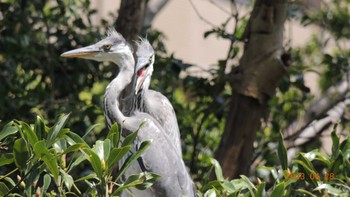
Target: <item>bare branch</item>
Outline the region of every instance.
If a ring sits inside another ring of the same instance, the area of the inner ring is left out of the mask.
[[[210,3],[225,13],[229,15],[232,15],[232,13],[231,13],[224,8],[218,4],[213,0],[208,0]]]
[[[317,98],[313,101],[305,112],[304,116],[293,122],[284,132],[285,140],[290,141],[294,140],[302,133],[314,123],[314,121],[320,120],[324,118],[330,110],[340,103],[345,101],[347,95],[349,91],[348,86],[349,88],[347,79],[345,79],[336,86],[330,88],[321,96]]]
[[[190,3],[192,7],[197,15],[201,20],[209,25],[213,28],[217,27],[215,26],[217,25],[215,25],[203,17],[200,13],[195,5],[192,1],[193,0],[189,0]]]
[[[147,5],[147,9],[145,15],[143,23],[143,27],[147,27],[151,26],[153,21],[155,17],[165,6],[170,0],[150,0]]]

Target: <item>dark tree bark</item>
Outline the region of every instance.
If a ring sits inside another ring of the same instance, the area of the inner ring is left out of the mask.
[[[147,6],[147,4],[148,0],[122,0],[121,3],[118,17],[115,23],[115,27],[118,32],[121,33],[128,42],[133,43],[132,41],[137,40],[140,33],[144,18]]]
[[[235,178],[240,174],[247,174],[250,164],[253,148],[253,143],[255,139],[257,130],[260,128],[261,120],[265,116],[268,107],[267,105],[268,99],[274,96],[275,90],[280,80],[286,72],[289,65],[290,58],[283,50],[283,27],[287,12],[287,0],[256,0],[249,22],[246,28],[244,38],[246,42],[243,56],[240,60],[240,66],[232,70],[231,75],[231,84],[233,93],[231,97],[230,112],[225,125],[225,129],[218,149],[215,156],[222,166],[225,177]]]

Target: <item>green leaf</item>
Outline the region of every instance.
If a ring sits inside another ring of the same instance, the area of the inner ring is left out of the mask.
[[[278,145],[278,156],[281,163],[282,168],[283,170],[287,170],[288,169],[288,165],[287,152],[285,146],[283,142],[283,137],[281,132],[279,132]]]
[[[133,132],[126,137],[122,143],[121,147],[122,146],[132,145],[138,134],[138,130],[134,132]]]
[[[1,182],[0,183],[0,196],[3,196],[9,192],[9,188],[7,187],[5,183]]]
[[[36,157],[39,159],[43,159],[41,158],[48,154],[50,154],[49,151],[46,146],[45,140],[42,140],[38,142],[34,145],[34,150],[33,148]]]
[[[296,191],[301,193],[307,196],[316,197],[318,196],[316,195],[315,195],[308,191],[303,189],[297,189]]]
[[[40,140],[43,139],[46,133],[45,130],[45,126],[44,122],[40,116],[37,116],[37,118],[34,126],[34,130],[38,139]]]
[[[96,173],[92,173],[90,174],[89,174],[74,181],[74,182],[78,182],[87,180],[97,178],[97,177]]]
[[[65,136],[66,140],[71,144],[85,144],[88,148],[89,146],[80,136],[73,132],[70,132],[66,135],[68,136]]]
[[[53,146],[56,152],[61,153],[65,152],[63,151],[67,149],[67,141],[63,139],[60,139],[56,141],[53,143]]]
[[[265,197],[266,196],[266,192],[265,187],[266,183],[262,182],[264,183],[259,184],[257,188],[256,197]]]
[[[31,127],[27,123],[20,121],[20,123],[22,127],[23,132],[26,138],[32,147],[33,146],[34,146],[37,141],[38,143],[38,139],[35,133]]]
[[[0,166],[2,166],[10,164],[14,162],[14,157],[12,153],[3,153],[5,154],[0,154]]]
[[[72,177],[72,176],[65,172],[66,171],[61,170],[62,178],[65,185],[68,190],[69,192],[74,184],[74,181]]]
[[[67,171],[68,172],[70,172],[73,168],[74,170],[74,167],[78,165],[86,159],[87,158],[82,155],[78,155],[78,157],[74,159],[73,158],[69,165]]]
[[[134,153],[128,157],[124,163],[121,168],[118,172],[116,176],[116,180],[117,180],[124,174],[126,170],[134,161],[138,159],[141,155],[151,144],[151,142],[149,141],[143,141],[140,146],[138,150]]]
[[[275,186],[270,195],[270,197],[282,197],[284,193],[285,189],[285,184],[282,180],[282,182]]]
[[[85,147],[87,145],[80,143],[76,143],[78,144],[73,144],[73,145],[68,147],[62,154],[66,154],[72,152],[74,152],[80,149]]]
[[[339,153],[339,138],[336,134],[336,132],[337,124],[335,124],[332,132],[331,135],[333,145],[332,146],[332,158],[335,159],[338,157]]]
[[[6,124],[0,133],[0,141],[1,141],[5,138],[10,135],[12,135],[18,132],[18,128],[17,127],[12,125],[12,122],[11,122],[7,124]]]
[[[57,156],[50,153],[47,147],[46,146],[45,140],[40,140],[42,141],[37,142],[34,147],[34,151],[37,158],[43,161],[47,169],[51,172],[54,177],[55,181],[58,182],[59,169],[58,167]]]
[[[28,151],[26,143],[24,139],[20,138],[21,139],[17,139],[14,143],[13,152],[16,166],[20,169],[22,169],[22,170],[26,168],[26,164],[29,159],[29,151]]]
[[[103,160],[104,158],[104,150],[103,141],[99,140],[97,141],[96,142],[92,149],[98,156],[100,160]]]
[[[308,154],[313,154],[315,155],[314,160],[317,160],[323,163],[329,167],[331,164],[329,156],[325,153],[323,152],[319,152],[318,150],[314,150],[310,152],[305,154],[305,157],[309,157]]]
[[[85,139],[86,139],[86,138],[91,131],[95,128],[101,125],[102,124],[96,124],[89,126],[86,132],[85,133],[82,138]]]
[[[222,181],[224,180],[223,173],[222,174],[222,169],[219,163],[216,159],[212,158],[210,158],[210,163],[214,166],[214,170],[217,178],[217,180]]]
[[[107,172],[108,174],[112,172],[113,168],[122,157],[126,155],[131,148],[131,146],[129,145],[127,146],[126,146],[118,148],[113,148],[111,152],[110,153],[109,158],[108,156],[107,161],[108,171]]]
[[[313,190],[319,191],[323,190],[327,190],[328,193],[333,195],[338,196],[342,193],[341,190],[334,187],[329,184],[322,184],[320,185]]]
[[[50,175],[46,174],[44,176],[43,191],[45,191],[46,192],[49,187],[51,183],[51,179]]]
[[[103,145],[103,149],[104,151],[103,156],[103,160],[105,160],[105,162],[108,158],[112,147],[111,146],[110,140],[109,139],[105,139],[107,140],[104,140]]]
[[[83,149],[86,154],[87,158],[86,158],[90,163],[94,170],[94,171],[99,179],[102,180],[102,170],[103,172],[102,168],[101,161],[98,155],[91,149],[86,148],[84,149]]]
[[[345,158],[348,159],[350,158],[350,137],[349,137],[341,143],[340,148],[340,149],[344,155]]]
[[[304,173],[305,179],[306,180],[315,187],[317,187],[317,180],[309,178],[316,173],[316,171],[313,166],[310,160],[306,157],[305,158],[305,153],[300,153],[297,158],[292,162],[295,164],[299,164],[300,168],[299,167],[299,172],[300,172]]]
[[[253,189],[256,190],[257,190],[253,183],[249,180],[249,178],[243,175],[240,175],[241,179],[246,183],[247,187],[250,192],[251,195],[254,196],[254,192]]]
[[[204,192],[212,188],[215,188],[219,190],[223,190],[224,187],[222,185],[223,181],[215,180],[213,181],[211,181],[209,182],[201,188],[201,191]]]
[[[107,139],[110,139],[111,142],[113,147],[118,146],[120,137],[120,133],[118,129],[118,126],[115,122],[110,129],[110,130],[107,136]]]
[[[64,115],[60,115],[57,122],[55,124],[49,131],[48,133],[46,145],[47,143],[48,147],[52,145],[56,140],[56,139],[61,133],[66,132],[67,132],[67,130],[63,130],[63,128],[68,120],[69,114],[66,115],[62,114]]]
[[[140,190],[143,190],[148,188],[152,186],[153,183],[157,181],[160,177],[159,175],[152,173],[146,172],[142,172],[142,173],[129,176],[122,186],[118,187],[118,189],[113,193],[117,193],[125,189],[132,187],[134,187]]]
[[[228,191],[228,193],[232,193],[232,192],[236,191],[236,186],[235,188],[234,183],[227,181],[225,181],[222,183],[221,184],[224,189]]]

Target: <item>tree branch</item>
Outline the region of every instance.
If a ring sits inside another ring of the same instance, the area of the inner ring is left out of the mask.
[[[327,113],[333,108],[340,103],[344,102],[349,91],[349,82],[345,79],[338,84],[338,85],[331,87],[321,96],[315,99],[310,105],[305,112],[303,116],[293,122],[284,132],[284,140],[288,141],[292,141],[296,139],[302,133],[310,127],[317,121],[324,119],[324,116],[328,116]]]
[[[165,6],[170,0],[150,0],[148,3],[146,12],[144,18],[143,23],[143,27],[149,27],[151,26],[153,21],[155,17]]]

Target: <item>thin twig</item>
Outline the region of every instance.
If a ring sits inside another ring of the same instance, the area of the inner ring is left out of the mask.
[[[229,15],[232,15],[232,13],[231,13],[221,6],[212,0],[208,0],[210,3],[225,13]]]
[[[197,15],[201,20],[209,25],[213,28],[217,27],[212,23],[203,17],[198,10],[192,1],[193,0],[189,0],[190,3],[192,7]]]

